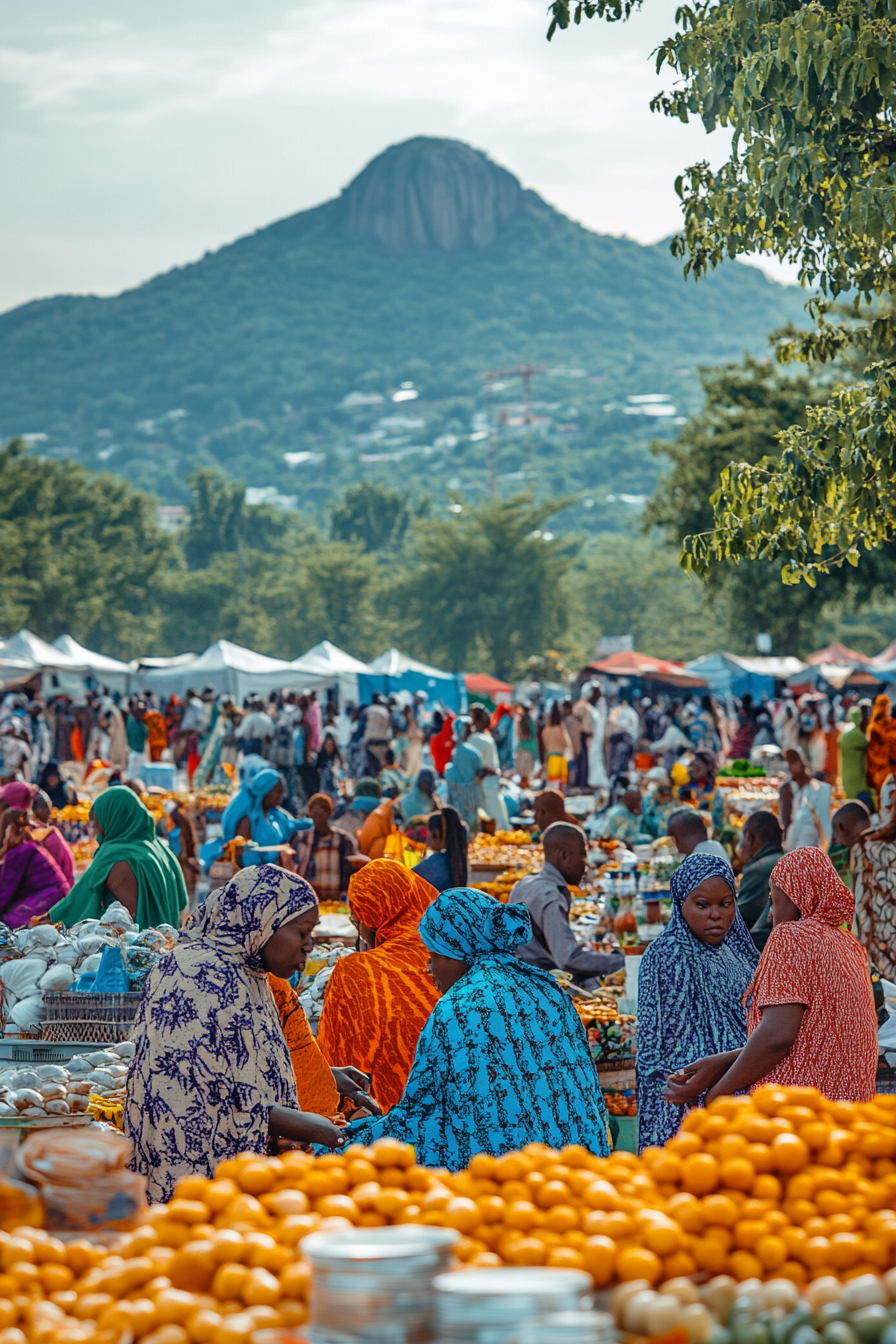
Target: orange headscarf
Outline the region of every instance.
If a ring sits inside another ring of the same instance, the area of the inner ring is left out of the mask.
[[[367,863],[349,881],[349,904],[357,919],[377,933],[375,949],[338,960],[327,984],[317,1042],[330,1065],[352,1065],[372,1076],[371,1092],[384,1110],[391,1108],[401,1097],[413,1060],[418,1037],[439,996],[428,970],[429,954],[418,932],[419,919],[438,894],[432,886],[393,859],[380,859]]]
[[[875,791],[879,792],[888,775],[893,772],[896,761],[896,722],[890,715],[890,701],[888,695],[882,694],[876,697],[866,733],[869,743],[866,758],[866,770],[868,782]]]
[[[339,1108],[339,1095],[330,1068],[315,1040],[296,992],[288,981],[269,974],[268,980],[280,1018],[294,1071],[299,1109],[329,1117],[335,1115]]]
[[[357,837],[360,852],[373,860],[384,857],[387,837],[397,829],[392,816],[394,800],[385,798],[367,817]]]

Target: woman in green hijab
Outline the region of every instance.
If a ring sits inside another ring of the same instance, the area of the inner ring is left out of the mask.
[[[86,918],[99,918],[106,907],[118,899],[142,930],[164,923],[179,927],[182,910],[187,906],[187,895],[182,871],[177,859],[156,837],[153,818],[138,796],[128,786],[113,786],[97,797],[89,816],[97,832],[98,848],[91,864],[65,898],[52,907],[48,915],[52,922],[71,926]]]

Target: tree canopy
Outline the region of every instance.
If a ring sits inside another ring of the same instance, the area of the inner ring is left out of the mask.
[[[896,141],[893,58],[896,12],[887,0],[701,0],[678,8],[678,30],[658,47],[656,61],[679,77],[673,92],[656,97],[653,108],[685,122],[699,116],[708,132],[721,125],[732,131],[731,153],[717,170],[704,161],[688,168],[675,182],[684,210],[684,229],[672,245],[690,273],[702,277],[728,256],[767,253],[798,264],[802,281],[818,290],[809,303],[815,330],[778,341],[777,358],[824,364],[851,347],[866,354],[861,376],[809,409],[780,436],[780,455],[725,465],[713,502],[712,527],[686,538],[682,563],[705,576],[718,561],[782,560],[784,582],[815,584],[817,573],[850,564],[896,535],[896,331],[893,239],[896,222]],[[576,4],[555,0],[549,34],[583,18],[626,19],[640,0],[598,0]],[[849,315],[839,316],[836,301],[850,299]]]

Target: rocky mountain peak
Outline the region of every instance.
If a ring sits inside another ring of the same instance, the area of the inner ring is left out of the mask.
[[[493,242],[502,224],[522,208],[524,192],[519,180],[478,151],[460,141],[428,137],[417,137],[389,148],[370,162],[342,193],[347,210],[346,231],[351,238],[375,238],[395,251],[426,250],[452,251],[464,248],[483,248]]]

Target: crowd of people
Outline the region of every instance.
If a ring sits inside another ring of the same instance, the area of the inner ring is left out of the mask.
[[[418,697],[374,697],[370,705],[337,707],[311,693],[285,692],[239,706],[206,690],[177,705],[95,698],[95,720],[80,724],[84,775],[103,773],[90,812],[98,849],[78,880],[57,816],[74,800],[71,739],[65,767],[35,750],[47,735],[54,750],[64,707],[8,696],[1,711],[14,725],[7,735],[32,746],[0,788],[0,918],[14,928],[43,918],[72,925],[118,900],[140,926],[183,926],[180,938],[149,978],[138,1023],[124,1120],[154,1198],[167,1198],[181,1174],[210,1170],[225,1156],[298,1142],[330,1149],[388,1134],[414,1143],[419,1161],[457,1171],[478,1151],[501,1153],[533,1141],[608,1151],[608,1117],[581,1022],[556,972],[586,994],[624,966],[622,950],[594,947],[572,929],[571,905],[595,839],[636,847],[667,836],[681,860],[671,879],[671,921],[649,945],[639,970],[637,1072],[640,1145],[662,1143],[676,1131],[688,1107],[768,1081],[819,1088],[831,1098],[864,1098],[875,1090],[880,979],[896,973],[896,923],[892,910],[896,831],[896,725],[884,696],[872,705],[782,698],[764,705],[611,697],[592,681],[565,700],[491,706],[478,702],[459,715]],[[197,846],[188,817],[172,801],[162,824],[144,806],[141,770],[166,759],[195,780],[233,781],[218,829]],[[469,847],[476,832],[494,833],[525,824],[543,847],[543,866],[516,883],[505,905],[469,885]],[[315,1039],[295,994],[324,901],[347,901],[359,948],[332,966]],[[776,761],[784,772],[776,808],[755,810],[736,832],[724,816],[721,764],[725,758]],[[195,873],[229,863],[231,879],[197,898]]]

